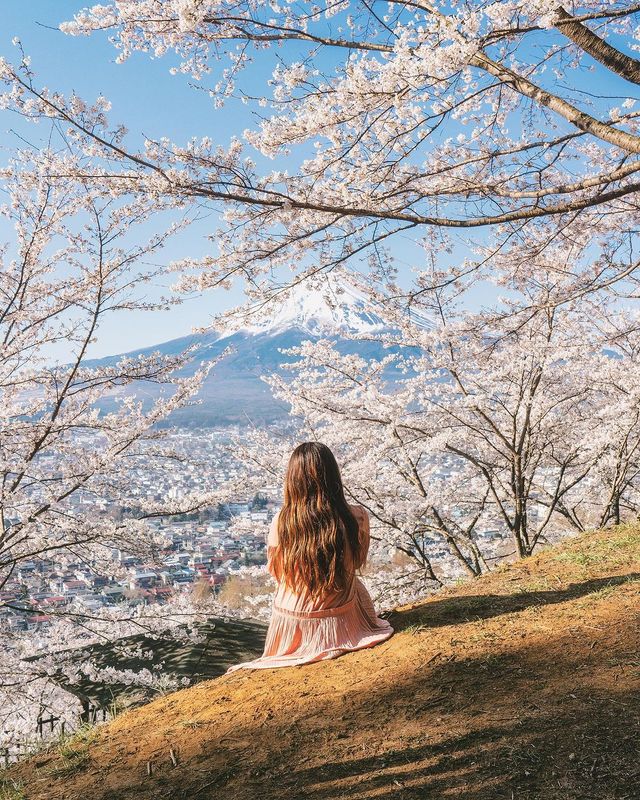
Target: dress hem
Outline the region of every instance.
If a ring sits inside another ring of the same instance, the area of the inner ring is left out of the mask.
[[[391,628],[380,635],[367,637],[354,646],[339,648],[333,648],[309,657],[301,657],[289,659],[284,656],[267,656],[229,667],[225,674],[241,669],[267,669],[300,666],[321,661],[334,659],[346,654],[364,649],[370,648],[391,638],[395,631]]]

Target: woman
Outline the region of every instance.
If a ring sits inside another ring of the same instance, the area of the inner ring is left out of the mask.
[[[365,564],[369,545],[369,525],[366,510],[346,503],[338,464],[329,448],[319,442],[305,442],[292,452],[285,477],[283,506],[272,522],[267,543],[267,568],[278,583],[263,655],[256,660],[232,666],[227,672],[242,668],[266,668],[292,666],[334,658],[346,652],[373,646],[389,638],[394,632],[388,622],[377,617],[370,596],[355,572]]]

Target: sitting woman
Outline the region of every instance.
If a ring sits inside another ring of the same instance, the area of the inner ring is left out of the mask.
[[[285,478],[283,507],[271,524],[267,547],[267,565],[270,573],[278,582],[263,655],[256,660],[232,666],[228,670],[293,666],[334,658],[346,652],[371,647],[389,638],[394,631],[388,622],[377,617],[368,591],[356,574],[366,561],[369,545],[369,525],[367,512],[361,507],[348,505],[345,499],[339,468],[330,449],[317,441],[298,445],[291,456]]]

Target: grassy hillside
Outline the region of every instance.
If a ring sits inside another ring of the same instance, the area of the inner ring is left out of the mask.
[[[234,673],[190,688],[126,713],[110,724],[13,768],[9,777],[22,787],[7,796],[32,800],[210,800],[214,798],[298,800],[455,798],[459,800],[635,800],[640,796],[640,534],[638,528],[622,527],[612,531],[588,535],[480,579],[444,591],[423,603],[395,611],[391,618],[399,633],[380,646],[331,661],[298,668]]]

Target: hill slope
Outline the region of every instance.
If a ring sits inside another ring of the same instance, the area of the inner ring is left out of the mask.
[[[623,528],[586,536],[480,579],[446,590],[420,604],[393,612],[396,636],[376,648],[300,668],[235,673],[203,683],[127,713],[83,740],[79,738],[57,753],[44,754],[12,770],[28,800],[183,800],[276,798],[326,800],[342,798],[455,798],[459,800],[589,800],[630,800],[639,796],[640,686],[640,535],[637,528]]]

